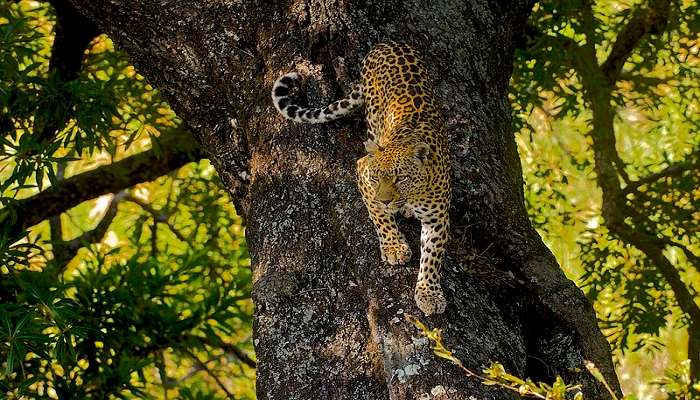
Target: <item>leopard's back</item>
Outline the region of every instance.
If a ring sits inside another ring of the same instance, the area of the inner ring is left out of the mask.
[[[412,47],[399,43],[384,43],[376,46],[370,51],[363,62],[361,77],[361,86],[364,99],[364,107],[371,134],[376,135],[375,140],[380,144],[394,139],[403,134],[398,127],[406,121],[422,126],[430,126],[434,131],[435,136],[445,136],[442,127],[441,108],[434,95],[433,84],[426,66],[421,57]]]

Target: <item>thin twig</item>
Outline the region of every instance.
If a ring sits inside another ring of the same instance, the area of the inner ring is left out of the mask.
[[[168,400],[168,396],[169,380],[165,366],[165,360],[164,351],[160,351],[159,354],[158,363],[157,367],[160,375],[163,392],[164,400]]]
[[[215,348],[220,348],[228,354],[232,354],[243,363],[249,367],[255,369],[257,366],[255,361],[249,356],[239,348],[235,345],[221,341],[215,343],[205,337],[193,335],[192,337],[197,340],[201,343],[209,346]]]
[[[682,175],[686,171],[690,170],[694,166],[690,163],[682,163],[671,165],[659,172],[650,174],[635,181],[633,181],[622,190],[622,194],[625,195],[637,190],[639,187],[656,182],[661,179],[668,177],[673,177]]]
[[[233,395],[226,387],[220,379],[207,367],[205,363],[200,360],[197,356],[188,349],[184,348],[182,351],[195,361],[195,363],[211,377],[213,378],[218,385],[227,395],[231,399],[236,399]]]
[[[59,271],[63,271],[79,249],[89,244],[96,243],[102,240],[107,232],[110,226],[117,214],[117,206],[126,195],[126,191],[121,191],[113,196],[111,201],[103,217],[94,229],[85,232],[79,236],[68,241],[60,242],[57,246],[62,250],[54,254],[54,259],[60,266]]]
[[[185,236],[169,221],[169,215],[155,209],[151,206],[145,202],[129,194],[126,199],[127,200],[134,203],[138,205],[147,212],[151,214],[154,218],[154,222],[158,223],[162,223],[166,225],[173,234],[181,241],[185,243],[189,244],[189,242]]]

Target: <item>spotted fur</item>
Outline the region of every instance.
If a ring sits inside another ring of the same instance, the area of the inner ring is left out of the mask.
[[[378,234],[382,259],[391,264],[405,264],[411,259],[411,251],[404,236],[399,230],[395,215],[398,211],[421,220],[421,252],[419,272],[415,292],[415,302],[426,315],[444,313],[446,302],[440,283],[442,265],[449,235],[449,215],[451,188],[451,173],[448,147],[441,107],[434,94],[433,85],[424,63],[415,50],[404,44],[389,43],[377,45],[363,60],[361,79],[348,96],[323,108],[304,108],[293,102],[289,95],[289,89],[299,78],[298,73],[285,74],[277,80],[273,88],[273,101],[279,112],[287,118],[298,122],[319,123],[337,119],[362,106],[368,123],[370,140],[364,143],[368,154],[357,161],[358,187]]]
[[[325,107],[319,108],[308,108],[302,107],[292,101],[290,97],[290,92],[293,85],[297,84],[300,79],[299,74],[292,72],[279,77],[273,86],[272,95],[273,103],[279,112],[286,118],[297,122],[310,123],[322,123],[334,120],[349,114],[363,105],[363,99],[359,86],[356,85],[350,93],[345,97],[332,103]]]

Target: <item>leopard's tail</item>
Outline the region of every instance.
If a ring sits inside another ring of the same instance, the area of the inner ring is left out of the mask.
[[[290,90],[292,86],[300,80],[299,73],[293,72],[284,75],[278,78],[275,83],[272,90],[272,98],[274,105],[279,112],[286,118],[297,122],[310,123],[314,124],[328,122],[342,117],[351,113],[363,105],[364,100],[360,86],[356,84],[348,95],[322,108],[305,108],[295,103],[290,96]]]

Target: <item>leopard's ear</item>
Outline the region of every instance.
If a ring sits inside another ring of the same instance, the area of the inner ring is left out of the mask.
[[[368,154],[373,155],[378,149],[379,151],[379,147],[377,143],[370,139],[364,142],[364,144],[365,148],[368,153]]]
[[[421,164],[425,162],[427,160],[429,153],[429,146],[425,143],[418,143],[414,148],[414,156]]]

